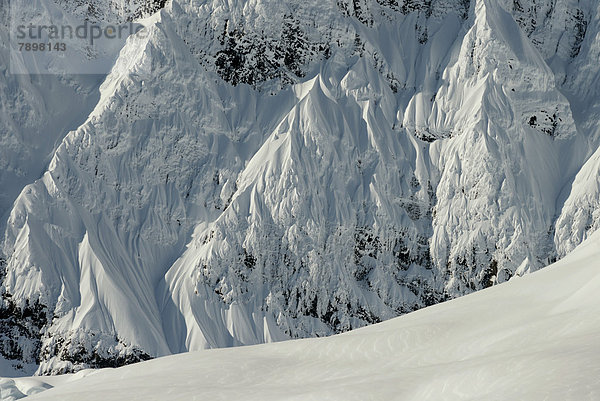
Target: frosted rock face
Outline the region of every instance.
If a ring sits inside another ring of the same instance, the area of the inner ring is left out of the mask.
[[[153,14],[165,6],[167,0],[112,0],[108,1],[104,0],[100,1],[72,0],[52,0],[59,6],[66,11],[79,16],[89,21],[95,22],[100,21],[108,21],[112,23],[119,21],[131,21],[142,17],[146,17]]]
[[[502,0],[504,7],[514,16],[516,21],[545,59],[551,59],[554,55],[564,59],[576,57],[580,52],[586,33],[590,14],[589,10],[591,2],[584,2],[576,0],[532,0],[528,1],[516,0]]]
[[[78,92],[94,109],[74,131],[54,130],[61,143],[46,150],[53,157],[39,181],[1,178],[21,191],[5,220],[2,267],[4,302],[0,315],[2,354],[16,360],[40,363],[39,374],[59,373],[89,367],[115,366],[170,353],[325,335],[360,327],[499,283],[542,267],[571,250],[599,226],[596,91],[598,86],[589,57],[596,51],[596,11],[584,3],[574,15],[569,2],[497,1],[265,1],[249,2],[174,0],[145,21],[147,34],[129,39],[95,98],[93,89]],[[6,73],[0,80],[13,102],[2,109],[15,114],[3,138],[14,138],[10,130],[29,126],[35,134],[46,122],[33,97],[18,101],[32,85],[25,81],[16,86]],[[14,144],[20,156],[13,165],[27,165],[27,143]],[[31,109],[42,117],[18,121]],[[565,36],[556,35],[563,25],[572,27]],[[581,85],[585,101],[574,97]],[[127,18],[138,15],[118,9]]]

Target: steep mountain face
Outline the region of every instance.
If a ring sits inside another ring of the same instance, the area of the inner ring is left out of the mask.
[[[124,0],[96,1],[92,2],[84,0],[51,0],[62,9],[74,15],[85,18],[86,20],[94,22],[104,21],[112,23],[126,21],[131,21],[151,15],[163,8],[166,4],[166,0]]]
[[[98,87],[104,77],[92,75],[82,76],[64,75],[60,76],[16,74],[10,68],[10,56],[14,57],[15,65],[23,65],[19,54],[11,50],[8,36],[10,8],[6,2],[2,2],[0,9],[0,185],[0,229],[4,232],[12,204],[25,186],[35,181],[46,169],[54,151],[71,128],[75,129],[84,121],[99,99]],[[36,300],[13,300],[10,293],[2,286],[2,304],[0,308],[0,340],[2,344],[1,354],[17,362],[19,367],[24,362],[34,362],[39,358],[40,332],[47,323],[47,309]],[[4,280],[6,273],[6,259],[0,251],[0,277]]]
[[[93,88],[72,99],[77,104],[96,104],[84,123],[67,134],[63,125],[53,130],[53,142],[65,135],[57,149],[43,148],[53,158],[40,179],[25,187],[10,210],[3,245],[2,356],[39,365],[38,374],[60,373],[88,367],[114,366],[176,352],[326,335],[360,327],[499,283],[542,267],[569,252],[600,226],[598,99],[598,7],[591,2],[563,0],[313,1],[261,1],[251,2],[174,0],[152,5],[163,10],[144,20],[146,33],[129,39],[95,97]],[[23,98],[34,78],[15,79],[6,72],[0,79],[11,99]],[[22,119],[39,98],[24,97],[29,100],[7,104],[1,109]],[[3,138],[29,125],[16,122],[1,126]],[[29,121],[32,134],[51,124],[41,118]],[[139,11],[98,7],[134,19]],[[75,12],[88,12],[74,2],[57,2]],[[32,181],[2,178],[18,189]],[[29,145],[23,141],[14,146],[25,156]],[[16,196],[8,194],[6,209]],[[30,165],[20,158],[13,165]]]
[[[43,76],[20,74],[15,74],[9,69],[11,53],[9,37],[9,24],[10,8],[3,0],[0,12],[0,170],[0,216],[5,216],[9,211],[14,201],[23,187],[39,178],[47,166],[55,149],[69,130],[75,129],[85,120],[99,98],[95,93],[103,77],[95,76]],[[6,217],[0,223],[0,228],[4,229]],[[13,57],[18,58],[18,53],[13,52]]]

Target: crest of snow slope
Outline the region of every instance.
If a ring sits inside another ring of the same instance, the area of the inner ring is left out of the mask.
[[[539,268],[553,252],[552,231],[556,200],[565,181],[576,173],[586,143],[576,131],[567,99],[558,92],[552,71],[509,15],[494,2],[476,1],[463,21],[465,2],[434,2],[445,12],[428,12],[423,2],[414,2],[415,10],[389,8],[384,19],[376,2],[368,3],[373,22],[360,16],[355,5],[346,12],[327,2],[263,2],[238,4],[190,1],[173,3],[149,26],[150,36],[130,40],[102,89],[102,98],[89,120],[64,140],[43,179],[25,189],[11,213],[4,251],[9,255],[5,287],[19,306],[40,301],[47,320],[42,336],[41,373],[60,372],[90,366],[112,366],[177,351],[269,341],[291,336],[321,335],[354,328],[502,281],[516,273]],[[284,26],[288,9],[306,17],[286,21],[299,42],[287,42]],[[289,47],[301,49],[291,58],[304,61],[298,65],[282,62]],[[262,91],[225,85],[218,77],[235,84],[249,83]],[[317,38],[331,40],[329,51]]]
[[[136,397],[146,399],[280,400],[318,399],[339,400],[522,400],[593,400],[600,393],[600,346],[597,341],[600,334],[600,233],[596,233],[569,256],[544,270],[468,296],[424,309],[390,321],[329,338],[292,341],[264,345],[177,355],[122,368],[81,372],[79,380],[70,377],[54,382],[55,388],[34,396],[30,400],[78,400],[84,393],[88,399],[128,400]],[[27,384],[15,379],[3,387],[27,389]]]

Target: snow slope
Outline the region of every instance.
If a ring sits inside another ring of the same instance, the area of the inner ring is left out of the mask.
[[[41,178],[26,186],[39,167],[32,161],[27,179],[6,178],[8,216],[0,259],[3,305],[0,309],[0,353],[18,363],[40,363],[38,373],[63,373],[90,367],[115,366],[178,352],[334,334],[378,322],[532,272],[565,255],[598,228],[598,64],[600,14],[592,2],[564,0],[501,2],[491,0],[383,1],[283,1],[173,0],[161,11],[145,20],[146,34],[129,38],[100,88],[99,98],[83,96],[95,106],[80,126],[67,134],[61,126],[51,135],[61,143],[38,152],[50,152],[52,158]],[[0,78],[16,101],[10,110],[23,119],[35,97],[19,96],[32,85],[5,75]],[[26,142],[16,144],[15,163],[20,165],[30,154]],[[51,124],[46,117],[33,120],[32,133]]]
[[[97,90],[103,77],[93,75],[87,76],[75,76],[71,75],[57,76],[50,75],[42,76],[37,75],[17,74],[11,68],[11,43],[8,38],[8,23],[10,7],[3,0],[0,15],[0,174],[0,185],[2,189],[0,196],[0,229],[5,230],[6,216],[15,200],[23,188],[40,177],[46,169],[54,151],[66,134],[72,129],[76,129],[87,117],[99,98]],[[22,65],[22,60],[12,61],[16,65]],[[13,51],[13,57],[18,58]]]
[[[117,369],[79,372],[83,379],[65,378],[52,389],[30,398],[34,400],[79,400],[84,393],[87,400],[163,400],[213,399],[218,400],[435,400],[595,400],[600,393],[600,233],[596,233],[567,257],[544,270],[468,296],[424,309],[383,323],[328,338],[291,341],[280,343],[176,355]]]

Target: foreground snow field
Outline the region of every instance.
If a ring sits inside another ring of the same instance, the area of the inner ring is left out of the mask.
[[[547,269],[465,297],[421,310],[387,322],[333,337],[293,341],[271,344],[176,355],[122,368],[80,372],[70,376],[48,378],[55,387],[29,399],[38,400],[369,400],[600,400],[600,231],[568,256]],[[45,378],[39,380],[27,379],[3,380],[3,398],[9,390],[38,391],[43,387]]]

